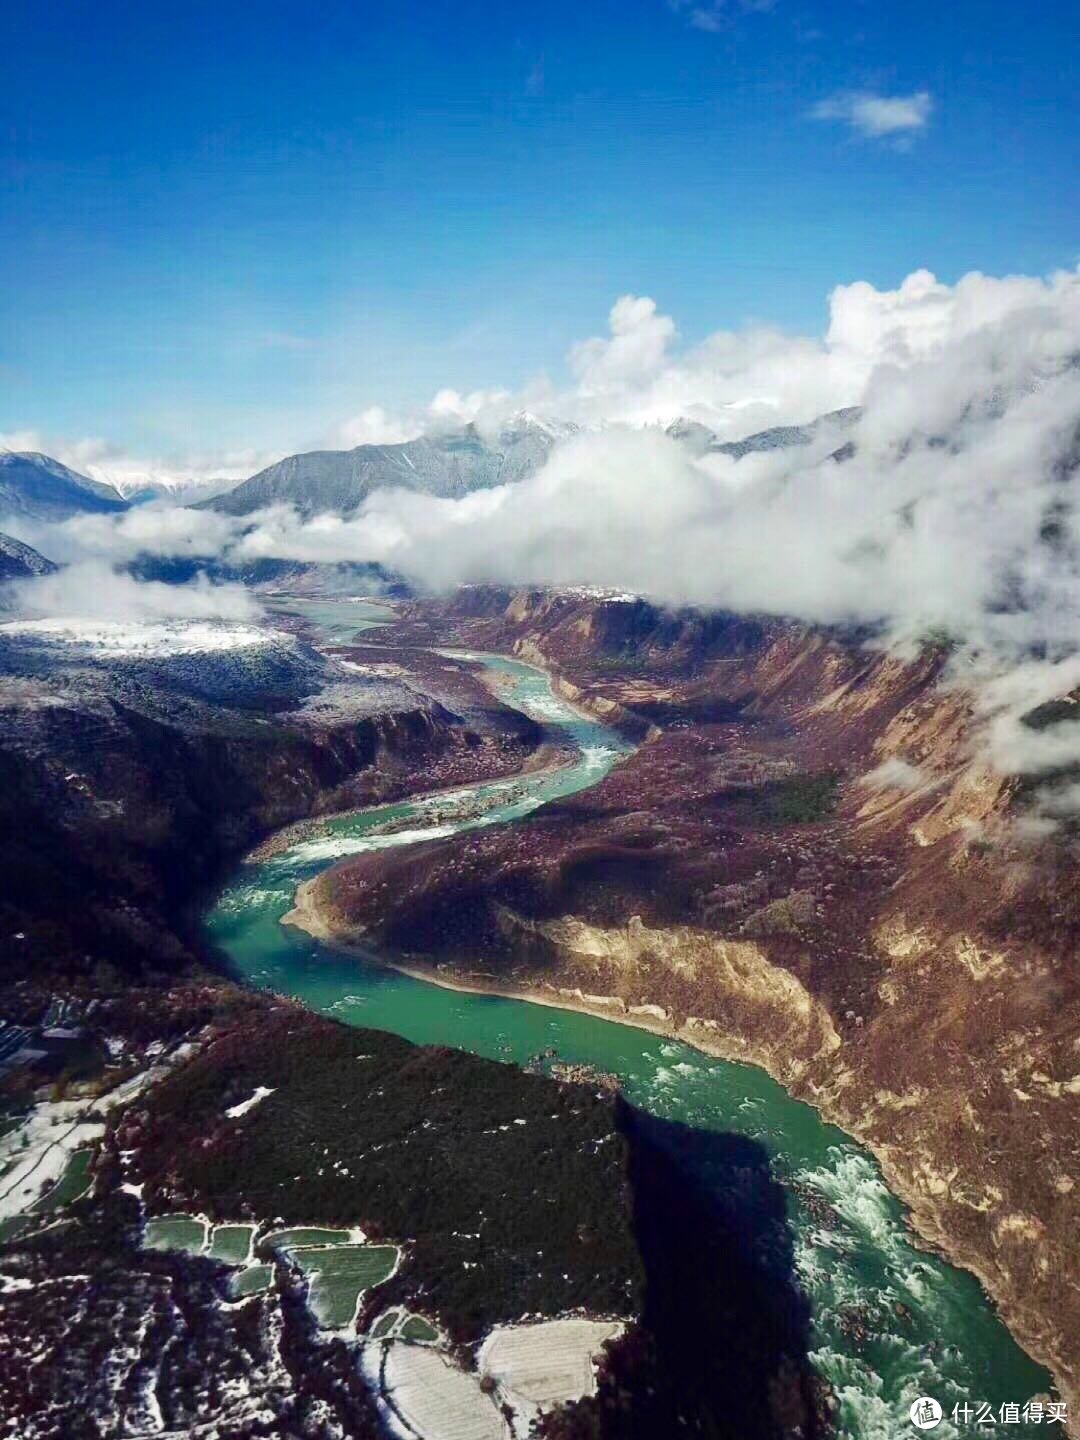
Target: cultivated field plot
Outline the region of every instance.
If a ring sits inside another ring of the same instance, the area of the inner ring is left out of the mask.
[[[273,1266],[268,1264],[255,1264],[234,1275],[230,1282],[230,1292],[234,1299],[242,1299],[266,1290],[273,1283],[274,1273]]]
[[[297,1265],[308,1280],[308,1304],[318,1324],[329,1330],[345,1329],[353,1322],[361,1293],[390,1277],[396,1266],[399,1252],[395,1246],[366,1246],[361,1230],[303,1226],[273,1231],[262,1241]],[[225,1223],[211,1226],[205,1217],[176,1214],[151,1218],[146,1224],[143,1244],[154,1250],[179,1250],[208,1257],[238,1269],[229,1279],[229,1295],[237,1301],[267,1290],[274,1282],[274,1264],[254,1257],[258,1225],[249,1223]],[[410,1325],[409,1337],[414,1343],[436,1341],[439,1335],[426,1321],[399,1311],[385,1333]]]
[[[14,1238],[32,1228],[36,1222],[80,1198],[89,1191],[92,1182],[90,1168],[93,1152],[87,1149],[77,1151],[70,1156],[63,1172],[57,1183],[37,1200],[22,1215],[16,1215],[0,1220],[0,1243]]]
[[[104,1124],[84,1118],[88,1111],[84,1101],[52,1101],[38,1104],[0,1135],[0,1221],[12,1220],[25,1215],[46,1213],[74,1200],[89,1187],[88,1177],[92,1146],[104,1132]],[[12,1225],[5,1228],[12,1234],[26,1227]]]
[[[424,1440],[513,1440],[513,1432],[493,1401],[481,1390],[478,1376],[457,1368],[437,1350],[392,1340],[385,1347],[381,1367],[381,1394],[405,1426]]]
[[[0,1220],[0,1245],[21,1235],[27,1231],[33,1223],[29,1216],[22,1215],[10,1217]]]
[[[430,1344],[438,1342],[440,1338],[439,1331],[425,1318],[394,1307],[380,1315],[371,1329],[370,1334],[371,1339],[382,1339],[399,1338],[413,1343]]]
[[[256,1229],[254,1225],[245,1224],[214,1226],[208,1256],[228,1264],[242,1265],[247,1263],[251,1254],[252,1240]]]
[[[290,1250],[290,1257],[310,1279],[308,1302],[318,1324],[329,1329],[341,1329],[353,1322],[360,1294],[387,1279],[393,1272],[399,1256],[395,1246],[335,1246]]]
[[[87,1148],[76,1152],[71,1156],[59,1182],[30,1208],[32,1214],[50,1213],[78,1199],[88,1191],[91,1185],[90,1168],[93,1152]]]
[[[557,1405],[593,1393],[596,1385],[594,1362],[605,1342],[618,1336],[624,1327],[621,1322],[568,1317],[528,1325],[494,1328],[482,1346],[477,1359],[480,1373],[495,1380],[500,1398],[520,1416],[531,1418]]]
[[[147,1221],[143,1243],[147,1248],[161,1250],[181,1250],[193,1255],[202,1255],[206,1245],[208,1226],[203,1218],[184,1215],[174,1215],[154,1218]]]
[[[343,1245],[355,1243],[362,1238],[359,1233],[347,1230],[316,1227],[297,1227],[270,1232],[265,1238],[266,1243],[278,1249],[291,1249],[299,1247]]]
[[[439,1333],[427,1320],[420,1316],[410,1315],[404,1320],[399,1329],[398,1333],[401,1339],[414,1343],[435,1343],[439,1338]]]

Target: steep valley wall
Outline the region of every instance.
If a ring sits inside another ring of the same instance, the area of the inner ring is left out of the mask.
[[[415,605],[398,631],[515,653],[553,669],[563,693],[646,743],[599,786],[517,827],[350,862],[322,876],[308,901],[331,930],[439,964],[439,973],[673,1033],[721,1056],[758,1063],[874,1150],[922,1235],[979,1275],[1021,1343],[1052,1368],[1076,1415],[1080,1401],[1080,1303],[1074,1239],[1080,1232],[1080,868],[1069,832],[1025,837],[1021,789],[986,763],[972,696],[947,681],[946,654],[930,647],[909,661],[860,644],[861,638],[766,620],[666,615],[639,601],[602,596],[475,590],[442,607]]]

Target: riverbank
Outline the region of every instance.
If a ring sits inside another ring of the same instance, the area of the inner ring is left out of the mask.
[[[541,705],[535,714],[518,710],[507,700],[514,683],[508,675],[485,665],[465,671],[476,686],[492,697],[505,712],[525,714],[542,731],[539,743],[512,768],[493,767],[490,772],[457,779],[446,784],[413,789],[406,788],[382,802],[387,809],[398,804],[423,802],[465,793],[478,783],[528,777],[533,779],[567,770],[577,759],[576,747],[562,739],[551,725],[552,718]],[[330,826],[346,824],[353,817],[370,814],[375,806],[367,804],[307,816],[264,837],[243,859],[243,863],[256,863],[271,859],[308,840],[322,837]],[[543,678],[559,696],[559,705],[585,723],[594,724],[603,719],[562,693],[562,683],[543,668],[526,661],[514,661]],[[505,657],[469,652],[420,651],[419,647],[403,647],[415,654],[440,655],[468,666]],[[417,679],[406,666],[401,667],[403,677]],[[348,653],[360,652],[363,645],[348,646]],[[380,647],[373,647],[381,657],[388,652]],[[453,702],[454,695],[446,694],[447,703]]]
[[[306,817],[268,835],[242,858],[242,863],[258,863],[285,853],[301,842],[324,837],[329,825],[347,823],[350,819],[384,808],[388,810],[398,805],[432,800],[467,793],[477,782],[473,781],[466,783],[458,781],[442,786],[413,791],[409,790],[376,806],[350,806],[343,809]],[[557,773],[573,763],[573,751],[554,742],[544,742],[515,770],[481,777],[479,783],[490,781],[511,781],[519,777],[534,777]]]
[[[796,1099],[812,1106],[823,1119],[846,1133],[873,1156],[889,1189],[905,1207],[905,1222],[916,1244],[973,1274],[994,1305],[1002,1321],[1032,1358],[1052,1372],[1073,1417],[1080,1397],[1061,1374],[1060,1360],[1032,1329],[1019,1299],[1004,1290],[976,1250],[958,1243],[941,1222],[941,1214],[931,1198],[912,1184],[893,1148],[882,1143],[841,1100],[841,1087],[831,1090],[807,1080],[793,1079],[792,1073],[767,1046],[745,1036],[725,1036],[712,1021],[693,1023],[694,1017],[680,1025],[657,1014],[661,1007],[626,1007],[619,997],[590,995],[572,987],[509,984],[499,976],[426,965],[409,958],[367,948],[362,943],[343,934],[319,900],[316,876],[297,887],[293,907],[280,922],[303,931],[332,949],[442,989],[463,994],[495,997],[594,1017],[678,1043],[713,1059],[759,1067]]]

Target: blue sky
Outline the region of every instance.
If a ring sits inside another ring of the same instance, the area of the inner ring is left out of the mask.
[[[530,4],[262,0],[257,4],[108,0],[9,2],[0,16],[5,73],[0,112],[0,433],[32,428],[49,437],[104,436],[132,450],[166,455],[238,447],[287,450],[326,440],[344,418],[371,403],[394,408],[427,400],[437,387],[517,386],[542,369],[558,380],[569,344],[604,329],[609,305],[623,292],[653,295],[687,341],[752,319],[819,334],[832,285],[861,278],[889,288],[922,265],[950,282],[966,271],[1042,273],[1077,262],[1076,6],[1049,0],[1025,9],[979,0],[773,0],[573,0]],[[912,121],[875,135],[851,95],[902,97]]]

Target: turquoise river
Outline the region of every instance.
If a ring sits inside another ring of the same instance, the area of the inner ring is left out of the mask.
[[[838,1433],[853,1440],[886,1440],[918,1434],[907,1413],[916,1396],[933,1396],[945,1413],[933,1436],[1036,1435],[1045,1425],[952,1423],[953,1406],[1020,1404],[1049,1388],[1049,1375],[1016,1345],[973,1276],[914,1246],[900,1203],[890,1194],[871,1155],[755,1067],[716,1060],[686,1045],[621,1024],[532,1003],[441,988],[332,948],[279,921],[293,903],[296,886],[348,853],[411,843],[473,826],[517,820],[548,801],[595,784],[626,754],[626,745],[608,728],[573,711],[553,694],[544,673],[507,658],[481,656],[507,702],[541,719],[574,745],[578,758],[562,769],[332,818],[278,855],[242,866],[207,917],[210,935],[246,982],[291,996],[346,1023],[389,1030],[418,1043],[444,1043],[504,1061],[521,1063],[552,1046],[561,1058],[618,1074],[633,1105],[702,1130],[742,1133],[767,1148],[775,1177],[785,1186],[797,1274],[812,1307],[812,1358],[840,1398]],[[338,644],[384,615],[372,604],[286,601],[279,606],[304,616],[325,644]],[[851,1336],[851,1315],[870,1316],[869,1336]],[[818,1197],[828,1205],[804,1204],[804,1196]]]

